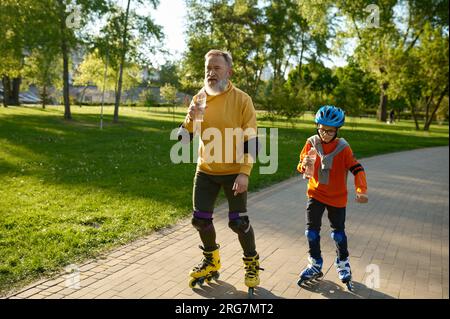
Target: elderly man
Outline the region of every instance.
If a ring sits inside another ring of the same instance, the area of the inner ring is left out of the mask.
[[[257,139],[256,113],[251,98],[244,92],[235,87],[229,80],[232,74],[232,56],[227,52],[216,50],[211,50],[205,56],[205,71],[204,88],[193,99],[182,127],[190,133],[191,141],[194,133],[200,133],[200,145],[198,162],[194,180],[193,195],[193,213],[192,224],[198,230],[203,246],[203,259],[190,273],[191,279],[189,284],[193,288],[197,283],[201,285],[205,281],[218,278],[220,266],[219,246],[216,242],[216,234],[213,222],[213,215],[214,207],[219,191],[223,187],[229,206],[229,227],[236,233],[243,250],[243,260],[245,268],[245,283],[249,288],[249,293],[253,294],[253,288],[259,284],[259,256],[256,250],[254,232],[247,213],[247,191],[251,169],[256,157]],[[199,111],[199,105],[202,95],[206,95],[206,108],[200,121],[195,121]],[[229,132],[244,132],[240,137],[227,139]],[[216,147],[210,147],[209,143]]]

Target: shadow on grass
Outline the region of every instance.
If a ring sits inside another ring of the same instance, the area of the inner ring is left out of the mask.
[[[169,122],[129,117],[122,117],[120,124],[111,124],[109,116],[105,118],[105,130],[98,129],[98,116],[92,115],[77,116],[80,120],[66,122],[59,117],[47,114],[44,118],[42,115],[23,115],[3,116],[0,125],[0,139],[6,140],[11,147],[3,148],[6,155],[15,158],[16,165],[2,159],[0,174],[33,175],[48,184],[87,185],[114,192],[163,201],[172,205],[186,205],[190,200],[182,200],[191,190],[195,164],[175,165],[170,161],[170,150],[175,141],[169,141],[170,131],[176,126]],[[26,173],[22,172],[23,166],[27,166]],[[24,157],[31,152],[32,156]]]

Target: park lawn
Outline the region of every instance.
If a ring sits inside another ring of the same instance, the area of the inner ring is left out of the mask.
[[[95,257],[109,249],[169,225],[191,214],[192,181],[196,164],[172,164],[169,154],[174,141],[169,140],[171,130],[181,122],[184,116],[184,108],[177,108],[174,115],[165,108],[121,108],[119,124],[111,124],[113,109],[106,106],[103,131],[99,129],[99,107],[72,107],[74,121],[64,122],[62,107],[51,106],[44,110],[37,107],[0,108],[0,295],[5,294],[43,276],[50,276],[67,265]],[[449,144],[448,126],[433,125],[430,132],[415,131],[412,122],[404,121],[392,125],[376,122],[372,119],[350,119],[339,135],[346,138],[358,158],[396,151]],[[276,174],[266,175],[259,173],[259,164],[255,165],[251,179],[250,192],[295,175],[298,155],[307,137],[315,133],[311,115],[304,115],[293,124],[280,120],[274,122],[258,121],[259,127],[278,127],[278,169]]]

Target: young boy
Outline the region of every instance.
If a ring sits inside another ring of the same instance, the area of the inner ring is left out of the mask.
[[[345,221],[347,198],[347,175],[349,170],[354,176],[354,182],[356,190],[356,202],[363,203],[368,203],[366,177],[363,166],[355,159],[348,143],[342,138],[337,137],[339,128],[343,126],[345,121],[345,115],[343,110],[335,106],[327,105],[321,107],[316,114],[315,119],[317,134],[309,137],[300,154],[300,160],[297,169],[300,173],[313,169],[312,175],[309,179],[307,191],[308,201],[306,212],[306,219],[307,223],[305,232],[309,245],[309,265],[301,272],[298,285],[310,280],[321,277],[323,261],[320,248],[320,232],[322,216],[326,207],[328,214],[328,218],[332,227],[331,237],[335,241],[337,249],[337,256],[335,263],[339,278],[351,291],[351,272],[348,255],[347,240],[345,232]]]

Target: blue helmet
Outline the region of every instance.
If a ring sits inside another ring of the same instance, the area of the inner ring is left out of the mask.
[[[325,105],[320,108],[317,112],[315,118],[315,123],[338,128],[344,125],[345,119],[345,115],[344,111],[340,108],[332,105]]]

